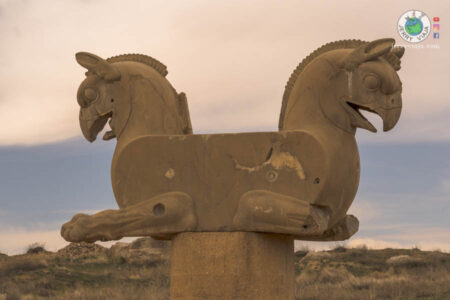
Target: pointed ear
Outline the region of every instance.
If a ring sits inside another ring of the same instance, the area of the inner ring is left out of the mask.
[[[366,61],[372,60],[385,54],[391,50],[395,42],[395,40],[391,38],[386,38],[384,39],[379,39],[366,44],[359,47],[354,50],[345,58],[344,62],[344,66],[346,70],[351,71],[355,69],[360,64]]]
[[[393,48],[391,52],[395,55],[400,59],[404,55],[405,49],[406,48],[399,46],[397,46]]]
[[[75,55],[78,63],[90,71],[95,73],[100,77],[106,80],[111,81],[120,80],[120,72],[113,66],[105,60],[98,56],[87,52],[79,52]]]

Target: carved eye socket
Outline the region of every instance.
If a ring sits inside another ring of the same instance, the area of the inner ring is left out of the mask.
[[[97,99],[98,94],[96,90],[92,88],[86,88],[84,91],[84,97],[89,101],[93,101]]]
[[[364,77],[364,85],[370,90],[376,90],[380,85],[380,80],[377,76],[373,74],[369,74]]]

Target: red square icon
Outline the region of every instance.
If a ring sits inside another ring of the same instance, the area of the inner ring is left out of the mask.
[[[440,18],[438,17],[433,17],[433,22],[439,22],[440,20]]]

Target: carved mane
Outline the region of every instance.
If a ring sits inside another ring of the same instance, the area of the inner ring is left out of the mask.
[[[107,59],[105,60],[110,63],[129,61],[142,63],[149,66],[157,71],[164,77],[168,74],[167,68],[164,64],[157,60],[149,56],[141,54],[124,54],[122,55],[114,56]]]
[[[328,43],[322,46],[315,50],[302,60],[292,73],[287,83],[286,82],[285,90],[283,95],[279,123],[279,130],[281,130],[284,126],[283,122],[288,101],[291,92],[295,84],[297,79],[303,71],[308,64],[317,57],[327,52],[339,49],[355,49],[370,42],[354,39],[349,40],[341,40],[333,42]],[[399,65],[400,61],[395,55],[389,52],[383,56],[387,61],[390,64],[397,70],[401,68]]]
[[[167,68],[164,64],[157,60],[149,56],[141,54],[121,54],[123,55],[114,56],[105,60],[109,63],[122,62],[136,62],[144,64],[150,67],[155,70],[164,77],[168,74]],[[177,112],[181,118],[184,124],[183,133],[186,134],[193,134],[192,128],[186,96],[184,93],[178,93],[170,83],[169,85],[175,96],[178,101],[176,103]]]

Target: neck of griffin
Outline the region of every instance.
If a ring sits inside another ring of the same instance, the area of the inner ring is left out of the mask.
[[[283,130],[303,130],[308,132],[319,138],[330,139],[355,139],[355,135],[356,129],[352,127],[350,117],[345,107],[345,99],[347,99],[349,94],[348,85],[348,75],[346,71],[342,69],[335,69],[326,59],[322,59],[315,62],[300,75],[290,94],[286,111]]]
[[[178,135],[183,134],[183,131],[180,119],[176,112],[169,108],[166,102],[168,99],[162,99],[159,97],[144,97],[137,95],[132,95],[130,102],[131,107],[129,117],[122,131],[118,134],[116,151],[121,149],[132,141],[132,140],[142,136],[153,135]]]

